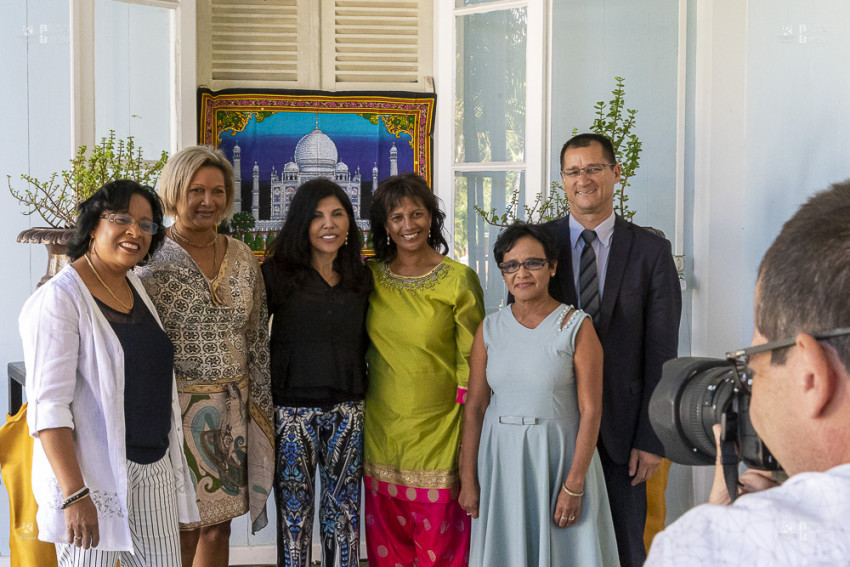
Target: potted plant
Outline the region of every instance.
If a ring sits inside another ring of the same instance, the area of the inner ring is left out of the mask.
[[[27,209],[23,214],[30,215],[37,212],[49,227],[27,229],[18,235],[17,242],[46,244],[48,250],[48,270],[40,285],[61,269],[68,262],[65,254],[66,246],[75,225],[78,205],[107,183],[119,179],[131,179],[145,185],[154,186],[169,155],[164,150],[157,161],[147,161],[142,158],[142,149],[136,146],[132,135],[126,139],[116,139],[115,132],[111,132],[90,149],[81,145],[71,160],[69,169],[53,173],[45,182],[23,173],[20,178],[27,183],[27,187],[19,191],[12,187],[11,176],[6,177],[11,194]]]

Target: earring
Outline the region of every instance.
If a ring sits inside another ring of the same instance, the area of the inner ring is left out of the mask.
[[[346,234],[346,235],[343,246],[347,245],[348,243],[348,234]]]
[[[391,239],[389,233],[387,233],[387,237],[386,240],[387,246],[390,246],[391,244]]]

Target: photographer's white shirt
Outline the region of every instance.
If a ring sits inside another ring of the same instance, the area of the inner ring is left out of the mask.
[[[823,473],[801,473],[792,477],[779,487],[743,496],[730,506],[705,504],[691,510],[657,536],[653,542],[646,566],[688,565],[740,566],[850,565],[850,464],[843,464]]]

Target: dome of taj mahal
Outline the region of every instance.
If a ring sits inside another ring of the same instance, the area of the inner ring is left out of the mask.
[[[298,143],[295,150],[295,161],[302,172],[307,171],[323,170],[333,172],[337,163],[338,158],[338,154],[336,146],[330,138],[323,132],[317,126],[314,130],[302,138]]]

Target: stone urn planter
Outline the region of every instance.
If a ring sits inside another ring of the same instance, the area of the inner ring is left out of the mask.
[[[46,274],[41,279],[37,285],[39,287],[47,281],[64,267],[70,263],[70,259],[66,255],[67,245],[73,233],[73,229],[57,228],[30,228],[20,233],[17,238],[17,242],[35,244],[43,244],[47,247],[48,255],[48,262]]]

